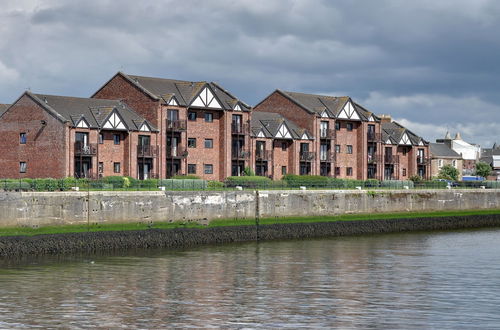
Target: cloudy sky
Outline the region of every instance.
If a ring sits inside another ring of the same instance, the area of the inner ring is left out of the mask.
[[[500,64],[500,0],[421,0],[417,1],[373,0],[307,0],[299,1],[247,0],[173,1],[163,0],[88,0],[84,1],[58,0],[3,0],[0,15],[0,103],[12,103],[26,88],[35,92],[88,97],[118,70],[133,74],[189,80],[206,80],[218,82],[246,102],[253,106],[275,89],[332,95],[348,95],[377,114],[386,113],[432,142],[449,130],[454,134],[459,130],[465,139],[489,147],[495,141],[500,142],[500,95],[499,90]]]

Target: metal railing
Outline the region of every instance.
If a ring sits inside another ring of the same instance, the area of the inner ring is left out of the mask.
[[[386,154],[385,156],[384,154],[384,163],[387,164],[399,164],[399,155],[390,155]]]
[[[256,162],[257,161],[264,161],[271,160],[272,156],[272,152],[269,150],[261,150],[257,149],[255,153]]]
[[[233,134],[244,135],[249,133],[249,125],[246,123],[240,123],[232,122],[231,125],[231,133]]]
[[[79,141],[74,142],[74,152],[75,156],[93,156],[97,155],[97,144],[93,143],[90,144]]]
[[[172,148],[167,148],[167,158],[185,158],[188,156],[188,152],[186,149]]]
[[[321,129],[320,127],[320,138],[323,139],[335,139],[336,135],[336,131],[333,129]]]
[[[167,130],[170,131],[183,131],[187,129],[187,121],[185,120],[167,120]]]
[[[232,150],[231,157],[232,155],[232,159],[239,160],[246,160],[250,158],[250,153],[249,151],[239,150]]]
[[[157,157],[158,155],[158,146],[148,145],[138,145],[137,148],[137,156],[140,157]]]
[[[430,157],[427,157],[417,156],[417,165],[426,165],[430,164]]]
[[[332,151],[329,151],[325,152],[321,152],[319,153],[320,157],[319,157],[321,162],[335,162],[336,158],[336,153]]]
[[[382,141],[382,137],[381,133],[371,132],[367,132],[367,138],[368,142],[378,142]]]
[[[301,151],[300,154],[300,160],[303,161],[312,161],[316,159],[316,154],[315,152],[305,151]]]

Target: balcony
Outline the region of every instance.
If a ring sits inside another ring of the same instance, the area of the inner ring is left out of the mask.
[[[272,152],[269,150],[256,150],[255,157],[256,157],[256,161],[266,161],[271,160],[272,156]]]
[[[336,153],[335,153],[331,151],[326,151],[328,152],[320,152],[320,161],[323,162],[335,162],[336,157]]]
[[[368,154],[367,157],[368,164],[373,164],[380,163],[382,158],[381,155],[373,154]]]
[[[300,154],[300,161],[308,161],[306,162],[312,161],[316,159],[316,153],[314,152],[305,151],[301,151]]]
[[[171,158],[178,159],[186,158],[188,155],[188,151],[184,149],[184,150],[179,149],[177,148],[173,148],[167,147],[167,158]]]
[[[429,157],[417,156],[417,165],[426,165],[430,164],[430,159]]]
[[[250,152],[241,150],[232,150],[232,159],[235,160],[248,160],[250,157]]]
[[[147,157],[151,158],[159,156],[158,155],[158,146],[144,145],[138,145],[137,148],[137,157]]]
[[[387,164],[399,164],[399,155],[386,155],[388,154],[384,155],[384,163]]]
[[[320,129],[320,138],[323,139],[328,139],[330,140],[335,139],[336,135],[336,131],[333,129]]]
[[[185,120],[167,120],[167,131],[172,131],[170,132],[179,131],[185,131],[187,128],[187,121]]]
[[[78,141],[74,143],[75,156],[93,156],[97,155],[97,144],[85,144],[84,142]]]
[[[370,130],[367,134],[367,141],[370,142],[381,142],[382,140],[382,138],[381,133],[370,132]]]
[[[231,125],[231,132],[232,134],[241,135],[249,134],[249,125],[245,123],[240,123],[232,122]]]

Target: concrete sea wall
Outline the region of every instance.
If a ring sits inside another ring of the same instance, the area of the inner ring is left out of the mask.
[[[192,221],[207,222],[213,219],[234,219],[262,217],[313,216],[362,213],[419,211],[489,209],[500,209],[500,190],[478,189],[476,190],[428,190],[346,191],[324,190],[296,191],[235,191],[149,192],[0,192],[0,227],[15,226],[37,226],[67,224],[142,222],[175,221]]]

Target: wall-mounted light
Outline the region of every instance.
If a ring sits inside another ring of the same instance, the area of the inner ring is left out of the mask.
[[[40,122],[42,126],[46,126],[47,124],[45,120],[41,120]]]

